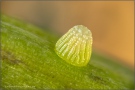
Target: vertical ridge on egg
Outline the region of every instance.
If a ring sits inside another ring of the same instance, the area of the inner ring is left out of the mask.
[[[82,25],[77,25],[72,28],[64,35],[58,40],[55,46],[55,51],[57,55],[68,63],[73,65],[76,66],[83,66],[87,65],[90,60],[90,58],[92,50],[92,34],[90,30],[86,27]]]

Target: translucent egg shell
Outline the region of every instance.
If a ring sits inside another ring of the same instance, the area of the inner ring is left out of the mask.
[[[86,66],[90,60],[91,55],[92,51],[92,43],[93,39],[92,38],[92,34],[90,30],[86,27],[82,25],[77,25],[72,28],[58,40],[55,46],[55,51],[57,55],[68,63],[73,65],[76,66]]]

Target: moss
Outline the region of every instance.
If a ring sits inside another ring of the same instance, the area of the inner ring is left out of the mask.
[[[87,66],[83,67],[79,67],[73,66],[67,63],[56,55],[54,48],[55,44],[58,39],[58,37],[55,33],[45,31],[30,24],[17,20],[2,15],[1,22],[1,46],[2,54],[1,52],[2,59],[1,63],[2,63],[1,69],[2,75],[2,80],[1,85],[3,89],[8,89],[12,90],[19,89],[69,89],[133,89],[134,87],[133,76],[133,71],[119,63],[98,54],[94,52],[93,53],[91,57],[91,60]]]

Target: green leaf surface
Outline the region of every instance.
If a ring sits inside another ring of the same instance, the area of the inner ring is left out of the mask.
[[[53,33],[47,31],[21,21],[13,19],[9,17],[5,16],[2,15],[1,20],[1,54],[2,58],[1,65],[2,80],[1,84],[1,88],[6,89],[14,90],[27,89],[133,89],[134,87],[134,82],[133,80],[134,72],[127,67],[117,62],[115,62],[111,59],[94,52],[92,52],[91,60],[90,61],[88,65],[83,67],[78,67],[71,65],[67,63],[59,57],[57,55],[54,50],[55,42],[59,39],[57,35]]]

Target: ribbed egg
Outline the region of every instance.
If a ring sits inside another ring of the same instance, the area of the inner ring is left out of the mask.
[[[90,60],[92,49],[92,34],[90,30],[86,27],[82,25],[77,25],[72,28],[64,35],[58,40],[55,46],[55,51],[57,55],[68,63],[73,65],[76,66],[86,66]]]

